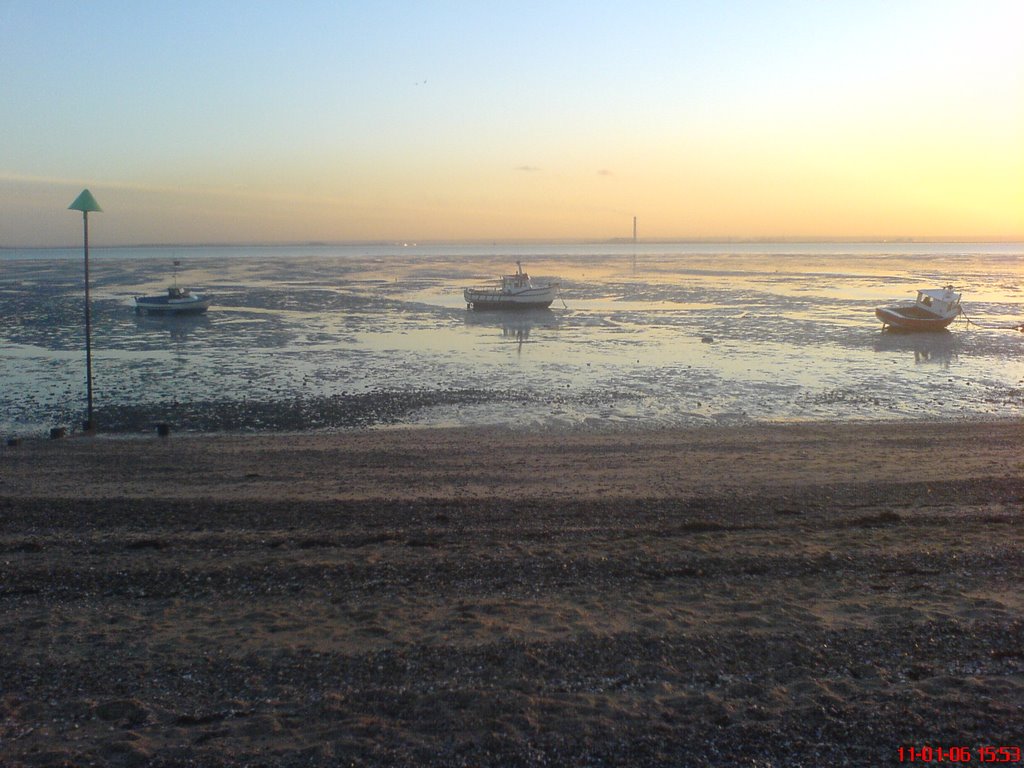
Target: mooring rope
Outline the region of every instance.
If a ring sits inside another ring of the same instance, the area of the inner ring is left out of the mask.
[[[988,325],[980,324],[972,320],[961,307],[961,314],[966,320],[968,326],[973,325],[979,328],[986,329],[993,329],[997,330],[1002,329],[1024,332],[1024,323],[1013,325]]]

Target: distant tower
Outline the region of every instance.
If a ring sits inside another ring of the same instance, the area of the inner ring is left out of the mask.
[[[633,242],[636,243],[637,237],[637,218],[635,215],[633,218]]]

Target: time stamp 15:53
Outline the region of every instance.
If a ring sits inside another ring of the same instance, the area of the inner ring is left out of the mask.
[[[984,746],[973,748],[960,746],[934,747],[926,745],[922,746],[898,746],[897,753],[900,762],[915,762],[936,763],[940,762],[961,763],[973,762],[986,763],[1020,763],[1022,759],[1022,751],[1020,746]]]

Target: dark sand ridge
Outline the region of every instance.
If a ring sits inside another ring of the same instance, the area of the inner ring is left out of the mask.
[[[1021,423],[987,424],[812,425],[593,434],[526,435],[497,430],[405,430],[319,435],[40,440],[0,449],[0,624],[5,640],[0,667],[0,764],[195,765],[896,765],[898,746],[963,746],[1020,745],[1024,708],[1024,462]]]
[[[168,440],[109,438],[27,442],[4,455],[4,496],[45,496],[75,498],[176,497],[181,494],[203,499],[324,499],[355,500],[453,498],[516,499],[564,499],[671,498],[766,493],[775,488],[987,477],[1020,478],[1024,457],[1018,451],[1024,429],[1017,421],[974,424],[818,424],[640,431],[525,434],[498,429],[403,429],[327,434],[220,436],[173,435]]]

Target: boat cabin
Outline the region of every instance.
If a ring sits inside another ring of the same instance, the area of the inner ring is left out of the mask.
[[[502,276],[501,290],[505,292],[511,292],[532,287],[530,281],[529,275],[522,270],[521,262],[517,261],[517,272],[512,275],[506,275]]]
[[[959,304],[961,295],[954,292],[952,286],[948,286],[942,289],[928,289],[918,291],[916,302],[918,306],[934,314],[944,317],[954,314],[959,314]]]

